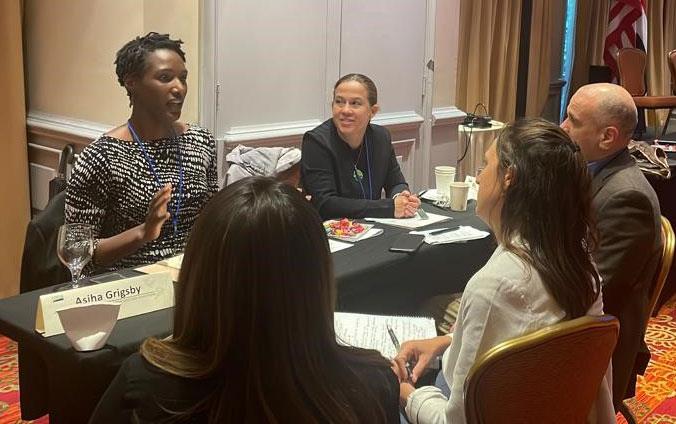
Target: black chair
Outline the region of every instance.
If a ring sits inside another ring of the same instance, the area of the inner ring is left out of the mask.
[[[69,168],[73,166],[75,158],[75,150],[73,144],[67,144],[62,150],[60,155],[58,168],[56,177],[49,182],[49,199],[51,200],[57,194],[65,190],[67,185],[67,181],[69,174]]]
[[[59,260],[56,251],[58,229],[65,221],[65,191],[61,191],[51,200],[45,209],[29,222],[27,229],[21,266],[20,291],[22,293],[69,281],[70,277],[69,271]]]
[[[69,167],[73,166],[75,158],[75,150],[73,144],[67,144],[62,150],[59,159],[57,174],[49,183],[49,202],[45,209],[30,221],[27,228],[22,261],[20,281],[20,293],[26,292],[69,281],[70,274],[67,268],[61,264],[56,253],[57,240],[59,227],[65,223],[65,192],[69,175]]]

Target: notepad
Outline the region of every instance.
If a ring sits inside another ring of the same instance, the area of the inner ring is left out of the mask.
[[[425,235],[424,242],[431,245],[438,244],[445,244],[458,242],[462,242],[481,239],[489,236],[491,234],[485,231],[479,230],[470,226],[461,226],[456,230],[434,235]]]
[[[409,340],[433,338],[437,336],[433,318],[422,317],[390,316],[335,312],[334,317],[334,325],[337,339],[340,344],[377,350],[387,358],[392,359],[396,356],[397,352],[387,330],[388,323],[401,343]]]
[[[366,218],[367,221],[377,222],[388,225],[412,229],[418,228],[440,222],[453,219],[453,217],[427,212],[428,219],[422,219],[417,215],[410,218]]]

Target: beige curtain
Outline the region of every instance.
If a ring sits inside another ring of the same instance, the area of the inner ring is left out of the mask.
[[[518,64],[521,0],[461,0],[460,9],[460,34],[458,58],[457,91],[457,104],[463,110],[472,112],[478,102],[485,104],[489,112],[494,119],[506,122],[513,120],[515,115],[516,87]]]
[[[530,39],[529,59],[526,110],[526,116],[540,116],[549,94],[549,87],[551,79],[551,54],[560,54],[560,51],[552,52],[552,41],[554,25],[553,18],[554,18],[552,10],[554,1],[548,0],[534,0],[532,4],[531,30]]]
[[[0,91],[3,95],[3,100],[0,104],[0,124],[3,129],[0,133],[0,147],[2,154],[0,172],[0,243],[2,245],[0,257],[0,297],[6,297],[17,293],[19,284],[20,262],[26,226],[29,219],[29,207],[26,134],[22,42],[22,3],[18,0],[2,0],[0,4],[0,49],[3,59],[0,68]]]
[[[648,31],[647,85],[649,95],[666,95],[671,93],[670,84],[670,75],[666,56],[668,52],[676,48],[676,0],[650,0],[647,4]],[[657,127],[659,132],[669,110],[648,111],[648,124]]]
[[[609,0],[582,0],[578,2],[576,17],[573,70],[572,71],[569,91],[571,96],[577,89],[589,81],[589,65],[603,65],[603,54],[605,39],[605,34],[608,26]]]

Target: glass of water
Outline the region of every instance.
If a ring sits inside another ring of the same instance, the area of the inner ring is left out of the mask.
[[[59,229],[57,244],[57,254],[62,263],[70,270],[72,277],[72,282],[66,288],[75,288],[79,287],[79,282],[82,270],[87,263],[92,259],[93,253],[93,248],[92,227],[90,224],[76,223],[62,225]]]

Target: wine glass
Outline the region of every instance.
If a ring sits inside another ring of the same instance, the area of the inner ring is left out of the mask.
[[[76,223],[62,225],[59,229],[57,244],[57,254],[62,263],[70,270],[72,277],[72,282],[63,288],[67,289],[79,287],[79,281],[82,270],[87,263],[92,259],[93,253],[93,248],[92,227],[90,224]]]

